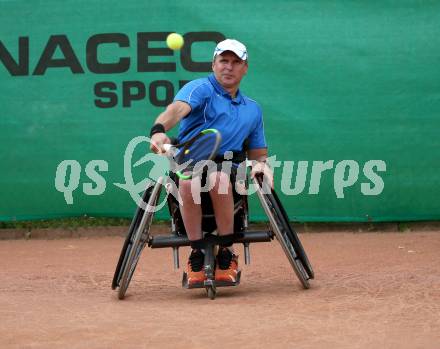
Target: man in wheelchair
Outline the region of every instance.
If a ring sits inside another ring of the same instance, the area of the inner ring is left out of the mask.
[[[239,89],[240,82],[248,70],[248,55],[246,47],[239,41],[228,39],[217,44],[214,52],[212,66],[213,73],[207,77],[194,80],[186,84],[176,95],[173,102],[157,118],[151,130],[151,149],[157,153],[165,152],[164,144],[172,143],[166,133],[179,123],[178,142],[183,143],[205,129],[217,129],[222,137],[219,154],[215,160],[217,168],[191,180],[179,180],[178,188],[182,204],[179,207],[185,230],[192,248],[187,265],[188,285],[203,283],[206,277],[203,267],[204,261],[202,219],[204,201],[200,199],[200,188],[209,185],[209,195],[215,219],[216,229],[220,242],[216,259],[215,282],[236,282],[238,273],[238,258],[232,246],[234,229],[234,188],[238,164],[247,158],[253,161],[251,176],[262,173],[266,176],[272,186],[272,172],[266,163],[267,155],[267,145],[265,139],[261,107],[254,101],[243,94]],[[232,168],[225,171],[222,165],[226,154],[232,155]],[[243,148],[246,139],[247,149]]]

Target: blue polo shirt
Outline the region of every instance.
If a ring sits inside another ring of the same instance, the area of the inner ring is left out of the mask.
[[[215,78],[214,74],[208,75],[208,77],[194,80],[184,85],[174,98],[174,101],[182,101],[188,103],[191,108],[191,112],[181,120],[180,125],[178,138],[179,142],[184,142],[197,134],[201,131],[208,128],[214,128],[220,131],[222,138],[219,155],[223,155],[227,151],[241,151],[244,140],[249,139],[248,149],[267,148],[264,133],[264,128],[261,108],[255,101],[245,96],[238,90],[235,98],[231,98],[230,94],[219,84]]]

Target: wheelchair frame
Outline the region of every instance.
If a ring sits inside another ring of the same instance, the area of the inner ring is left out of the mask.
[[[176,228],[173,215],[171,221],[171,227],[172,231],[170,236],[150,236],[150,230],[156,204],[165,181],[164,177],[160,177],[154,186],[146,189],[142,198],[147,207],[137,207],[121,252],[112,282],[112,289],[118,288],[118,298],[123,299],[133,275],[143,249],[148,245],[151,248],[173,248],[174,267],[179,269],[179,247],[190,246],[190,242],[186,235],[179,234]],[[310,286],[309,280],[314,278],[314,272],[301,243],[296,233],[290,224],[289,219],[278,197],[273,189],[265,187],[262,177],[258,176],[253,181],[260,203],[269,219],[270,230],[260,231],[247,231],[247,225],[247,201],[245,201],[245,215],[243,225],[244,231],[233,233],[233,243],[244,243],[245,264],[250,264],[250,254],[249,247],[250,243],[269,242],[275,237],[280,244],[289,262],[302,285],[307,290]],[[217,292],[217,287],[230,286],[237,286],[240,281],[240,272],[236,283],[222,283],[216,282],[214,277],[215,259],[215,250],[219,243],[217,236],[209,232],[204,236],[205,252],[204,268],[207,279],[203,284],[189,286],[187,282],[186,273],[183,274],[182,286],[186,288],[205,288],[209,299],[215,299]],[[244,200],[248,199],[243,195]]]

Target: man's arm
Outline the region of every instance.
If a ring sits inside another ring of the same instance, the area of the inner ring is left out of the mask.
[[[159,124],[163,126],[166,132],[172,128],[184,117],[188,115],[191,111],[190,105],[184,102],[180,101],[176,101],[167,106],[167,107],[156,119],[154,124],[156,125]],[[161,132],[153,135],[152,134],[150,148],[153,152],[158,153],[165,151],[162,146],[166,143],[170,143],[170,140],[166,134]]]
[[[191,112],[191,107],[187,103],[180,101],[175,101],[167,106],[166,110],[159,115],[156,120],[155,124],[159,123],[163,125],[167,131],[174,127],[180,120]]]

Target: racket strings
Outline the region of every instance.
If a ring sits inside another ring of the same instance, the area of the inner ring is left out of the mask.
[[[180,165],[185,163],[187,168],[191,167],[192,168],[200,162],[206,161],[212,159],[213,155],[216,150],[217,144],[217,138],[216,134],[206,134],[197,138],[192,142],[179,151],[175,158],[176,162]]]

